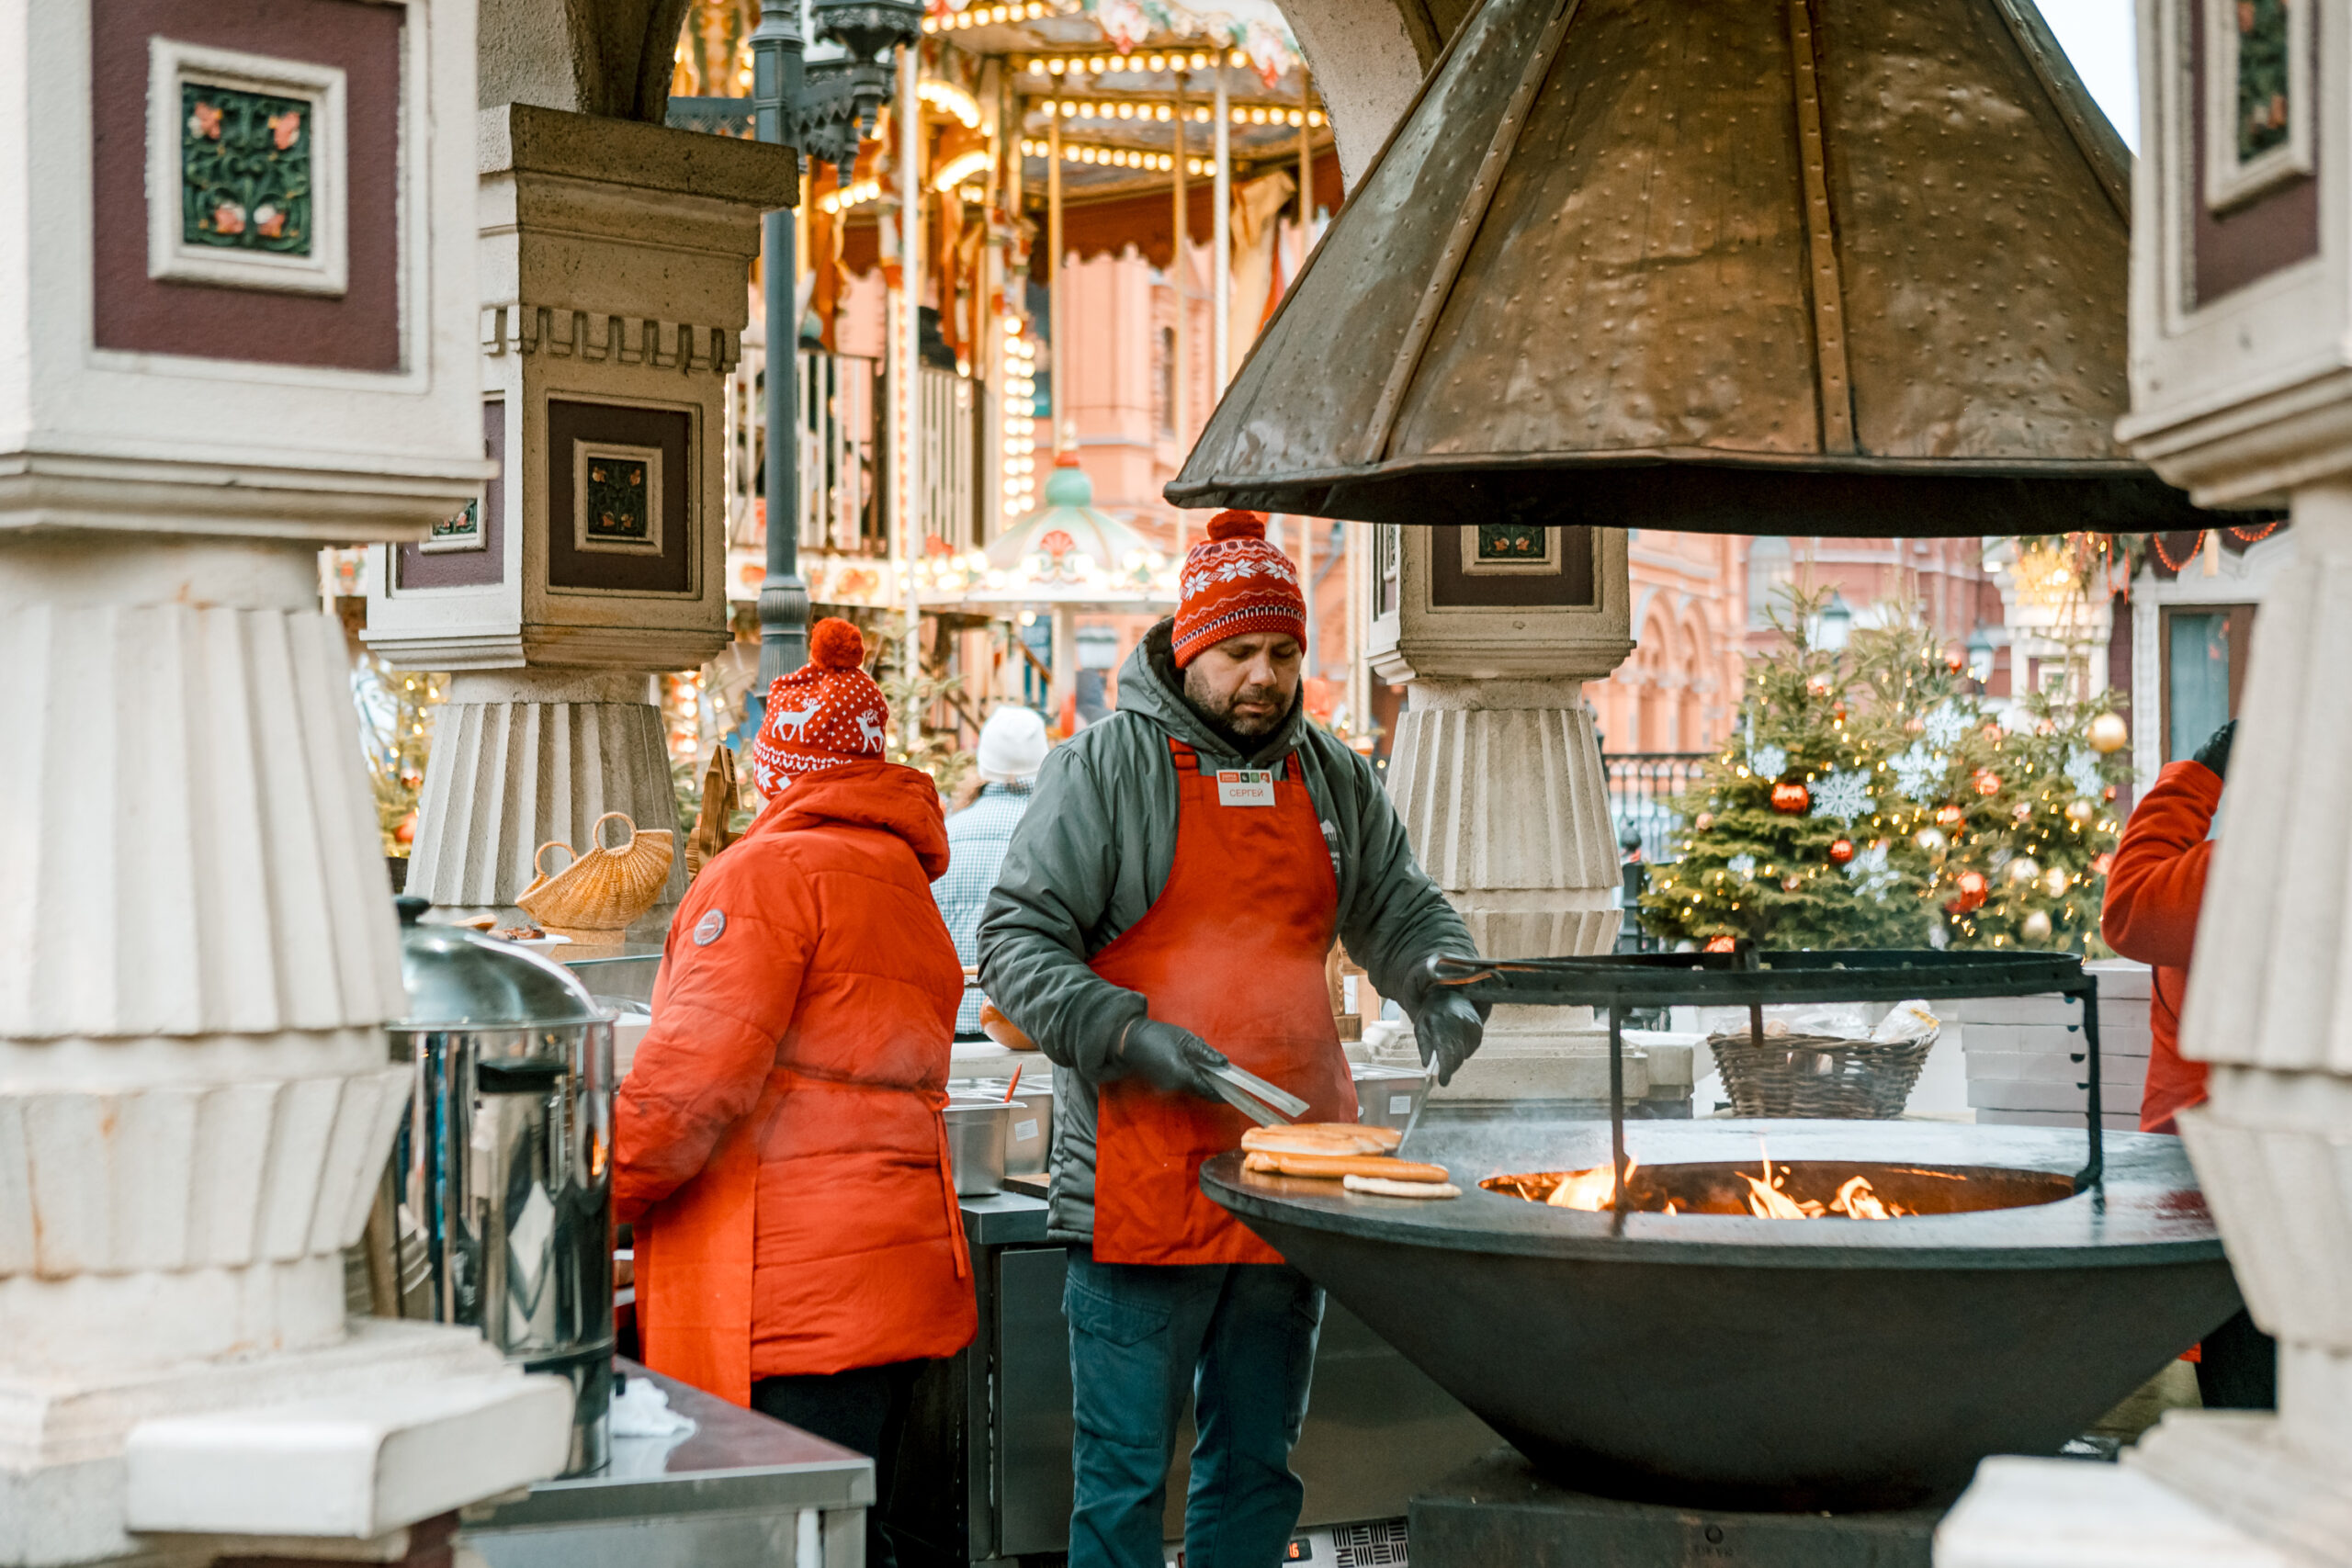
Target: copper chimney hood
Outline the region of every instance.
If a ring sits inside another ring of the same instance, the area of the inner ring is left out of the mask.
[[[1181,507],[1237,506],[1396,524],[1505,520],[1760,534],[1958,535],[2196,528],[2211,520],[2119,447],[2111,430],[2126,406],[2129,157],[2029,0],[1488,0],[1458,31],[1216,409],[1166,498]]]

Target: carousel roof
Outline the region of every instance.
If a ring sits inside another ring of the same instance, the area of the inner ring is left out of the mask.
[[[922,592],[924,601],[978,605],[1067,604],[1141,608],[1175,603],[1174,570],[1167,557],[1127,522],[1094,507],[1092,485],[1072,454],[1064,453],[1045,484],[1043,507],[1017,522],[984,550],[938,561]]]
[[[1687,6],[1640,0],[1488,0],[1457,34],[1251,353],[1166,496],[1182,508],[1233,506],[1397,524],[1497,520],[1755,533],[1952,535],[2199,527],[2211,521],[2120,448],[2111,430],[2127,405],[2128,155],[2032,7],[2022,0],[1792,0],[1786,5]]]

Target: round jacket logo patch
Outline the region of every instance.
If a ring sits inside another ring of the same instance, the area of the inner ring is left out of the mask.
[[[698,946],[707,946],[719,938],[726,928],[726,915],[720,910],[715,908],[707,911],[698,920],[692,933],[692,941]]]

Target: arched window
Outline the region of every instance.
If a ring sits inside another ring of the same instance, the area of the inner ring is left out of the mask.
[[[1747,624],[1752,628],[1769,627],[1781,593],[1792,577],[1792,555],[1788,539],[1777,536],[1759,536],[1749,541],[1747,567]]]

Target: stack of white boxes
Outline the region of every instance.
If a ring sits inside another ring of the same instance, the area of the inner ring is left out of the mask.
[[[2060,996],[1956,999],[1941,1005],[1962,1027],[1970,1103],[1980,1124],[2081,1126],[2086,1108],[2086,1059],[2078,1005]],[[2135,1131],[2151,1047],[2149,967],[2119,958],[2086,965],[2098,978],[2102,1122],[2109,1130]]]

